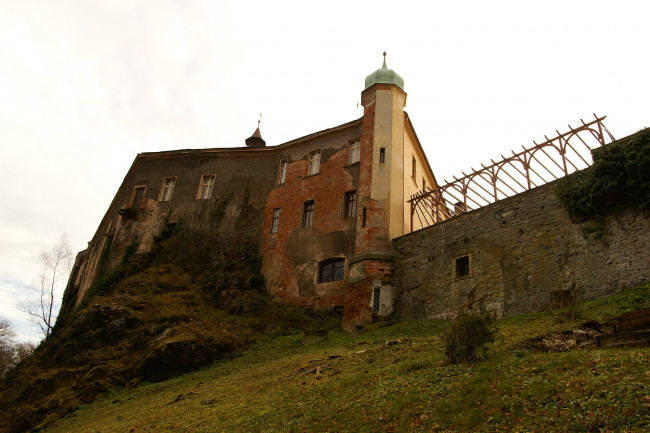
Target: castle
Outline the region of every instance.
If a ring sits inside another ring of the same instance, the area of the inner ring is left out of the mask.
[[[226,235],[243,232],[258,241],[266,290],[272,296],[288,303],[319,309],[343,309],[343,326],[350,330],[397,310],[400,314],[417,317],[440,317],[460,307],[488,309],[502,314],[535,310],[549,303],[554,291],[578,280],[586,289],[588,297],[598,296],[650,278],[650,267],[644,259],[650,231],[647,218],[628,216],[635,229],[620,229],[614,234],[621,242],[588,246],[546,185],[470,213],[466,202],[450,210],[445,201],[436,203],[436,225],[421,231],[429,224],[415,217],[408,199],[439,187],[407,113],[404,80],[384,62],[382,67],[367,76],[361,96],[364,117],[275,146],[266,146],[259,128],[245,141],[246,147],[155,152],[138,154],[87,248],[78,254],[66,295],[79,304],[95,279],[103,253],[115,264],[134,239],[138,240],[137,254],[151,251],[156,236],[181,220],[189,226]],[[626,259],[621,260],[620,248],[626,248]]]

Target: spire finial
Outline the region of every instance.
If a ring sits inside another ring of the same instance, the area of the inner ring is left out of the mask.
[[[383,55],[384,59],[383,60],[383,64],[382,68],[385,69],[387,69],[386,60],[386,56],[387,54],[385,50],[384,49]]]
[[[259,127],[261,122],[262,114],[263,113],[259,113],[258,125],[258,129]]]

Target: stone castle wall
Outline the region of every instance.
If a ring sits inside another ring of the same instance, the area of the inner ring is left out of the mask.
[[[555,185],[551,183],[394,240],[395,258],[396,311],[402,316],[422,318],[444,317],[463,308],[495,312],[499,315],[511,315],[539,310],[549,306],[559,290],[567,289],[573,284],[584,292],[584,299],[596,298],[617,292],[650,279],[650,259],[647,254],[650,243],[650,219],[647,214],[623,209],[608,217],[601,238],[585,233],[584,229],[593,226],[593,222],[574,224],[553,193]],[[469,256],[470,267],[468,276],[456,277],[456,259]]]

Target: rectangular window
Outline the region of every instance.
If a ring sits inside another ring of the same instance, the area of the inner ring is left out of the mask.
[[[362,227],[366,227],[367,210],[368,209],[364,207],[363,209],[362,216]]]
[[[356,190],[354,191],[350,191],[345,193],[345,201],[344,218],[354,218],[356,214]]]
[[[143,187],[136,187],[134,190],[132,202],[130,207],[134,209],[138,209],[142,207],[142,204],[146,187],[142,186]]]
[[[464,277],[470,275],[470,256],[469,255],[460,257],[454,259],[454,277],[459,278]]]
[[[279,223],[280,209],[281,208],[275,208],[273,212],[272,225],[271,229],[271,233],[276,233],[278,228]]]
[[[373,298],[373,308],[374,312],[379,312],[380,310],[381,302],[380,304],[381,296],[381,290],[380,288],[376,288],[374,289]]]
[[[320,163],[321,151],[319,150],[309,153],[309,162],[308,175],[313,175],[319,173]]]
[[[285,182],[287,166],[288,164],[288,159],[284,159],[280,161],[280,162],[277,185],[278,184],[279,185],[284,183]]]
[[[380,165],[381,164],[385,163],[385,148],[380,148],[379,161]]]
[[[349,144],[349,151],[348,164],[350,165],[356,163],[360,161],[360,141],[356,141],[354,142]]]
[[[170,201],[176,181],[176,177],[167,177],[162,180],[163,182],[159,202],[165,202]]]
[[[201,181],[200,185],[197,199],[210,199],[212,195],[213,188],[215,183],[216,175],[203,175]]]
[[[416,178],[416,160],[414,156],[412,158],[412,177],[414,181]]]
[[[314,202],[315,201],[311,200],[303,203],[303,211],[302,226],[305,227],[311,226],[313,225],[314,203]]]
[[[426,182],[425,178],[422,178],[422,190],[425,191],[426,191]]]
[[[321,283],[336,281],[340,281],[344,279],[345,265],[345,259],[341,258],[335,258],[337,259],[332,259],[321,262],[319,266],[319,277],[318,282]]]

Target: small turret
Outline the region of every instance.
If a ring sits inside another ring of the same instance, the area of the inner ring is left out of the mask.
[[[265,147],[266,143],[265,140],[262,139],[260,129],[259,127],[261,120],[262,119],[258,120],[258,126],[257,128],[251,137],[247,138],[245,141],[246,146],[253,148],[258,148]]]

